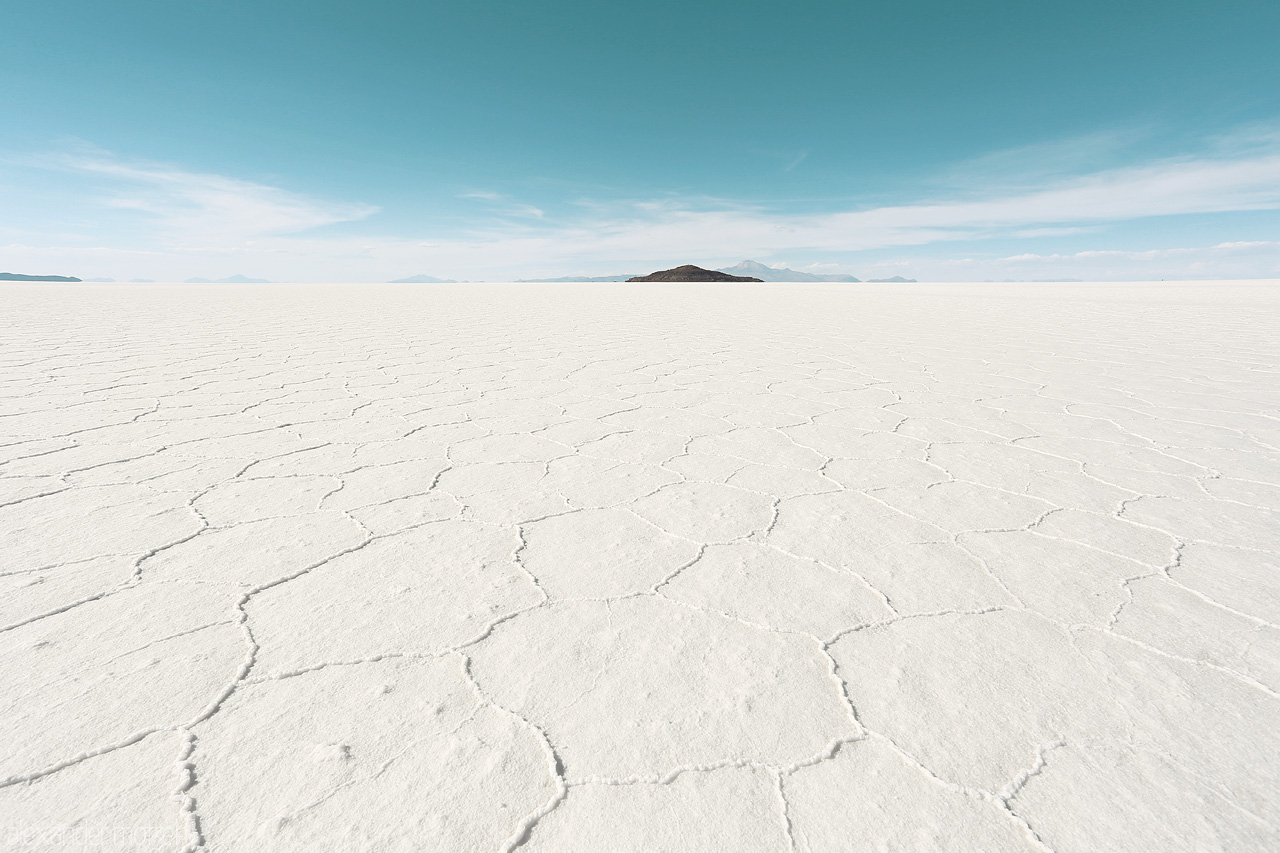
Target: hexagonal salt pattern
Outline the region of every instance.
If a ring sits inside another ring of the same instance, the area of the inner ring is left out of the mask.
[[[1190,285],[519,285],[155,288],[4,285],[0,338],[0,844],[4,849],[596,851],[1258,851],[1280,849],[1280,333],[1280,292],[1272,284]]]

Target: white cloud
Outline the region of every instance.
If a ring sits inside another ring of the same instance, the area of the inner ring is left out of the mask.
[[[168,241],[180,244],[224,245],[263,236],[295,234],[326,225],[365,218],[379,209],[370,205],[327,202],[271,186],[214,174],[195,172],[164,164],[121,160],[105,152],[95,151],[58,157],[54,161],[60,168],[105,180],[108,188],[102,201],[110,207],[143,213]]]
[[[1239,241],[1235,242],[1225,242],[1217,244],[1211,248],[1218,249],[1242,249],[1271,246],[1276,246],[1280,244],[1274,241]]]
[[[514,217],[520,219],[542,219],[546,215],[543,210],[533,205],[524,203],[514,199],[509,195],[491,191],[473,191],[459,194],[457,198],[478,200],[491,203],[485,208],[490,215],[499,218]]]
[[[1099,231],[1100,226],[1048,226],[1046,227],[1026,228],[1013,231],[1012,236],[1020,238],[1059,237]]]
[[[1280,241],[1251,241],[1200,247],[1179,247],[1141,250],[1087,250],[1070,253],[1022,253],[996,258],[957,258],[938,260],[916,260],[908,262],[913,277],[932,280],[1025,280],[1071,278],[1089,281],[1226,278],[1280,278]]]
[[[911,277],[957,277],[964,265],[902,258],[870,265],[855,253],[952,241],[1012,240],[1083,234],[1114,222],[1172,215],[1280,209],[1280,140],[1258,137],[1264,141],[1227,147],[1200,158],[1168,159],[1139,166],[1109,169],[1078,177],[1045,179],[1040,185],[965,197],[819,214],[786,214],[723,199],[663,197],[616,202],[577,200],[570,216],[555,215],[497,192],[479,190],[463,194],[487,209],[488,224],[463,232],[356,238],[305,233],[312,228],[369,216],[376,207],[322,201],[263,184],[151,163],[128,162],[98,152],[62,157],[59,167],[105,181],[110,206],[143,213],[156,226],[152,237],[109,249],[10,247],[1,256],[9,266],[64,257],[87,276],[175,278],[216,273],[228,267],[277,280],[376,280],[422,272],[443,277],[497,279],[558,274],[570,269],[607,273],[645,271],[673,261],[722,266],[746,258],[821,257],[866,278],[886,269]],[[992,271],[978,277],[1054,276],[1030,271],[1090,263],[1089,273],[1069,277],[1158,277],[1185,260],[1184,268],[1244,275],[1276,275],[1277,248],[1271,243],[1225,243],[1194,259],[1177,253],[1079,254],[1064,262],[1060,256],[1018,255],[978,262],[972,268]],[[122,250],[136,251],[128,271]],[[1009,273],[1020,263],[1029,271]]]
[[[807,159],[810,153],[808,150],[803,150],[791,159],[787,163],[783,168],[783,172],[790,172]]]
[[[467,241],[487,245],[494,259],[524,257],[528,263],[646,259],[749,257],[807,250],[817,252],[855,252],[870,249],[996,237],[1051,236],[1081,233],[1098,224],[1168,215],[1280,209],[1280,154],[1264,153],[1233,159],[1169,160],[1145,166],[1109,170],[1077,178],[1055,181],[1039,188],[977,200],[931,202],[813,215],[780,215],[752,206],[702,202],[698,207],[676,199],[646,200],[595,209],[591,218],[572,222],[548,221],[537,230],[496,227],[472,234]]]
[[[939,183],[957,190],[987,194],[994,190],[1011,191],[1043,186],[1046,182],[1098,171],[1113,166],[1130,150],[1147,139],[1152,131],[1148,128],[1130,126],[994,151],[949,165],[939,177]]]

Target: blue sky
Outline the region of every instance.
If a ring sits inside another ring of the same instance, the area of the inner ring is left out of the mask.
[[[686,261],[720,267],[747,258],[804,269],[920,279],[1280,277],[1280,2],[1132,2],[644,2],[214,2],[9,3],[0,37],[0,270],[166,280],[244,274],[282,280],[382,280],[419,273],[465,280],[641,272]]]

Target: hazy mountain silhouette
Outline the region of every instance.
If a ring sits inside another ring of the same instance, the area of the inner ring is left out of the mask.
[[[238,284],[259,284],[272,283],[268,280],[264,279],[250,278],[240,274],[236,274],[228,277],[216,280],[212,280],[200,277],[195,277],[184,280],[184,283],[200,284],[215,283]]]
[[[553,278],[533,279],[522,279],[517,281],[521,283],[556,283],[560,282],[569,283],[600,282],[624,282],[636,277],[635,273],[628,275],[623,275],[592,277],[578,276],[566,276]]]
[[[30,275],[11,273],[0,273],[0,280],[7,281],[39,281],[62,282],[80,282],[81,278],[51,275]]]
[[[394,280],[388,283],[458,283],[454,280],[448,279],[441,279],[430,276],[420,274],[400,279]]]
[[[916,279],[909,279],[898,276],[884,279],[874,279],[868,280],[868,283],[916,283]]]
[[[857,282],[860,280],[850,275],[838,274],[813,274],[782,268],[773,268],[752,260],[745,260],[732,267],[720,269],[720,272],[741,276],[752,276],[764,281],[779,282]]]

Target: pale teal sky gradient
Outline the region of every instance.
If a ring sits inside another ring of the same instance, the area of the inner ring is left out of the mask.
[[[872,277],[898,274],[922,279],[1280,277],[1280,5],[1273,2],[645,2],[215,2],[48,0],[9,8],[0,37],[0,269],[128,278],[222,277],[237,272],[280,280],[381,280],[419,273],[468,280],[641,272],[682,261],[720,267],[744,259]]]

